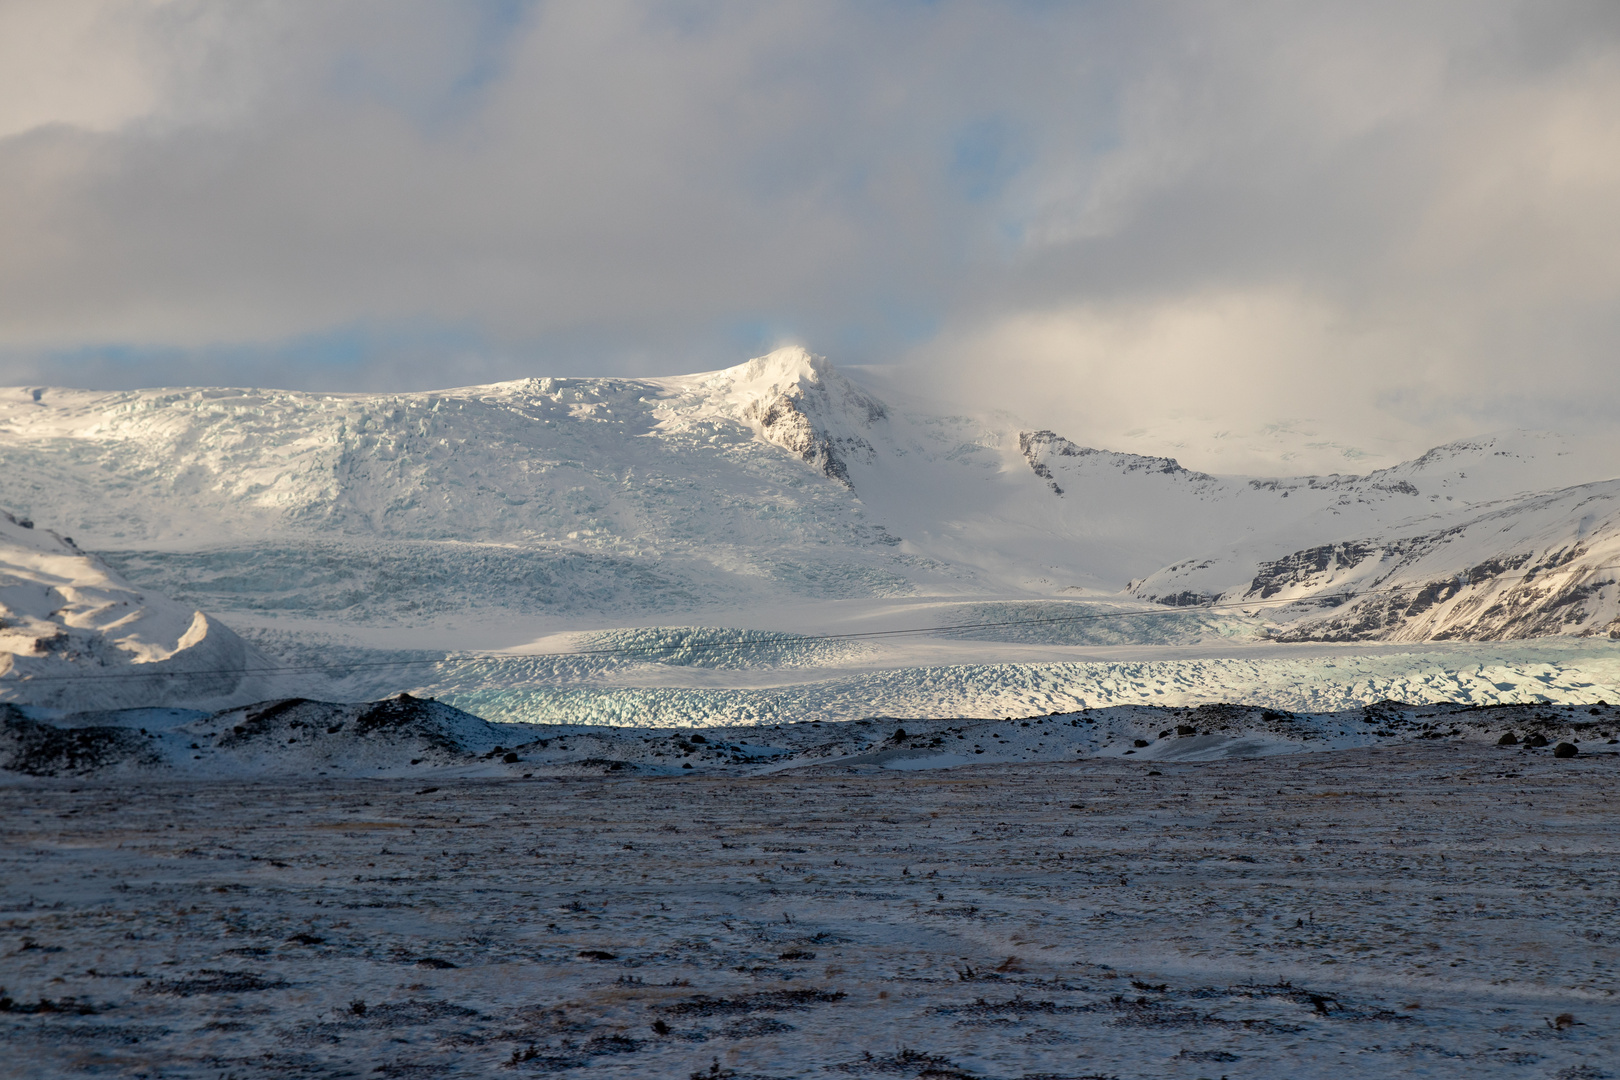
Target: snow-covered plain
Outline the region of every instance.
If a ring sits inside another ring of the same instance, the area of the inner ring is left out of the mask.
[[[93,778],[1,786],[0,969],[4,1075],[217,1077],[470,1076],[1089,1078],[1118,1077],[1606,1077],[1620,1058],[1614,921],[1620,904],[1620,831],[1612,798],[1620,756],[1593,752],[1565,761],[1540,751],[1442,739],[1328,753],[1193,763],[1112,758],[905,771],[847,759],[758,776],[714,766],[680,776],[104,783]]]

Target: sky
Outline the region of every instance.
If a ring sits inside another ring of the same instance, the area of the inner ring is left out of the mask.
[[[654,375],[723,368],[783,344],[801,344],[890,388],[960,410],[1002,409],[1095,445],[1178,452],[1190,464],[1234,470],[1284,462],[1353,471],[1479,431],[1516,427],[1609,429],[1620,404],[1620,3],[1546,0],[1135,3],[709,3],[162,0],[0,0],[0,384],[96,387],[221,384],[336,390],[424,389],[533,375]]]

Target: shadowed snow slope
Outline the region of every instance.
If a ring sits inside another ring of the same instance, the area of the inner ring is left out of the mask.
[[[312,625],[378,636],[399,628],[426,645],[500,647],[559,630],[606,629],[678,615],[707,626],[744,614],[756,629],[802,629],[806,604],[925,597],[1014,600],[1121,592],[1138,605],[1250,599],[1251,584],[1326,547],[1351,543],[1404,559],[1422,539],[1468,533],[1468,545],[1433,543],[1411,571],[1427,582],[1523,554],[1514,543],[1490,544],[1483,514],[1527,514],[1548,551],[1581,539],[1575,574],[1614,526],[1564,489],[1615,478],[1608,447],[1566,436],[1517,431],[1453,444],[1372,475],[1258,479],[1193,473],[1170,459],[1100,451],[1005,418],[944,417],[883,402],[820,358],[794,347],[717,372],[663,379],[536,379],[434,392],[360,395],[236,389],[183,389],[112,392],[22,389],[0,392],[0,502],[73,534],[132,578],[246,626]],[[1312,636],[1396,637],[1602,633],[1613,589],[1569,621],[1563,594],[1514,594],[1509,616],[1454,604],[1445,618],[1363,613]],[[1363,568],[1353,586],[1408,582]]]
[[[494,725],[446,705],[402,695],[385,701],[342,705],[296,698],[270,701],[216,712],[141,709],[72,715],[54,722],[39,719],[14,706],[5,706],[0,737],[0,768],[25,775],[48,776],[155,770],[191,776],[232,777],[350,775],[372,776],[429,771],[454,763],[464,775],[495,771],[493,751],[527,731],[527,725]]]
[[[70,541],[9,514],[0,514],[0,700],[76,710],[159,704],[170,701],[226,703],[230,698],[264,693],[254,678],[240,674],[245,668],[266,667],[270,662],[229,630],[201,612],[157,594],[135,588],[93,556],[83,553]]]

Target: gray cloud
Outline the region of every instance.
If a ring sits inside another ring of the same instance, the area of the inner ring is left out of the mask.
[[[1620,19],[1613,4],[1479,0],[1432,4],[726,5],[356,3],[275,5],[173,1],[0,7],[0,132],[0,379],[70,383],[255,382],[345,388],[413,386],[541,372],[659,373],[727,364],[785,338],[851,362],[902,362],[950,399],[998,402],[1094,441],[1176,446],[1213,466],[1250,467],[1290,439],[1329,464],[1348,447],[1382,458],[1481,427],[1606,421],[1620,403]]]

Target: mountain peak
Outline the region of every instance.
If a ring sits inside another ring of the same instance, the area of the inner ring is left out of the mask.
[[[739,365],[704,375],[701,384],[719,410],[751,426],[762,441],[782,447],[807,462],[819,472],[853,489],[846,462],[852,456],[870,460],[876,452],[863,432],[888,414],[883,405],[834,369],[826,359],[799,346],[787,346]]]
[[[715,381],[723,380],[730,383],[734,391],[757,395],[788,392],[824,385],[833,372],[833,366],[823,357],[812,353],[801,346],[787,346],[715,373]]]

